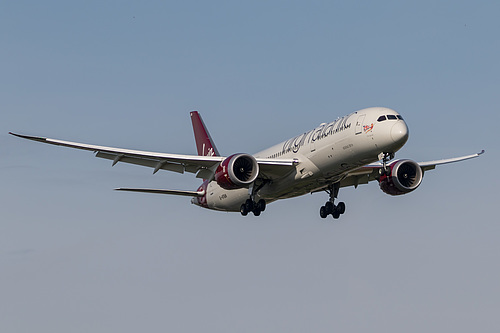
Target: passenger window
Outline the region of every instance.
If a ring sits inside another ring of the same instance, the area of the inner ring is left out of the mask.
[[[390,120],[395,120],[398,118],[394,115],[387,115],[387,118]]]
[[[384,115],[380,116],[377,120],[378,122],[385,121],[386,120],[386,116]]]

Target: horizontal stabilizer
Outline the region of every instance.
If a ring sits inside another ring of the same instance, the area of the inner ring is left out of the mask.
[[[156,189],[134,188],[118,188],[114,190],[120,191],[137,192],[147,193],[160,194],[166,194],[183,196],[196,197],[200,197],[204,195],[206,193],[203,191],[190,191],[176,190]]]

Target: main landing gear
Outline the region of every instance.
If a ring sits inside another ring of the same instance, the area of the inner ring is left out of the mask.
[[[340,187],[340,182],[337,182],[328,186],[328,189],[325,191],[330,195],[329,201],[326,202],[325,205],[320,208],[320,217],[325,218],[331,214],[334,219],[338,219],[345,211],[345,202],[339,202],[337,206],[334,203],[335,198],[337,198]]]
[[[261,199],[257,202],[256,202],[251,199],[247,199],[241,206],[240,209],[240,213],[244,216],[246,216],[249,212],[253,212],[254,216],[259,216],[265,209],[266,208],[266,204],[265,200]]]
[[[245,201],[240,207],[240,213],[244,216],[248,215],[249,212],[253,212],[254,216],[258,216],[266,209],[266,203],[264,199],[260,199],[256,203],[255,198],[256,193],[267,183],[263,181],[256,187],[254,182],[249,188],[249,192],[250,198]]]

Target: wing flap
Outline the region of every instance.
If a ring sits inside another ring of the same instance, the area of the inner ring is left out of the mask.
[[[358,185],[367,184],[371,181],[376,179],[377,172],[373,170],[369,170],[369,172],[350,175],[349,175],[340,182],[340,187],[346,187],[353,186],[356,188]]]
[[[293,159],[272,159],[256,158],[257,162],[259,166],[260,173],[259,178],[272,179],[280,178],[285,176],[296,169],[296,165],[299,165],[299,160],[295,158]]]
[[[184,172],[186,168],[183,164],[176,163],[172,163],[165,161],[137,157],[124,155],[111,154],[106,152],[98,151],[95,157],[111,160],[113,160],[113,166],[118,162],[128,163],[131,164],[143,166],[154,168],[154,172],[155,174],[159,169],[181,173],[185,173]]]

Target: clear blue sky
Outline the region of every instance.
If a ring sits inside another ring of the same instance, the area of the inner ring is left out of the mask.
[[[500,76],[499,3],[492,1],[344,1],[136,1],[3,1],[0,10],[0,332],[127,332],[150,331],[189,332],[420,332],[424,331],[493,332],[500,326],[500,226],[497,212],[500,182],[493,170],[500,164],[498,142]],[[196,153],[188,111],[200,110],[221,154],[256,151],[355,110],[372,106],[388,106],[402,113],[410,127],[410,140],[397,157],[421,161],[465,155],[487,149],[480,159],[440,167],[426,174],[420,189],[402,197],[390,197],[381,192],[376,183],[340,191],[348,209],[338,222],[320,220],[318,210],[327,197],[321,193],[275,203],[259,218],[203,210],[190,204],[187,198],[113,192],[117,186],[195,189],[199,182],[192,176],[160,172],[153,176],[150,169],[98,160],[91,153],[27,142],[7,135],[9,131],[111,146],[185,154]]]

